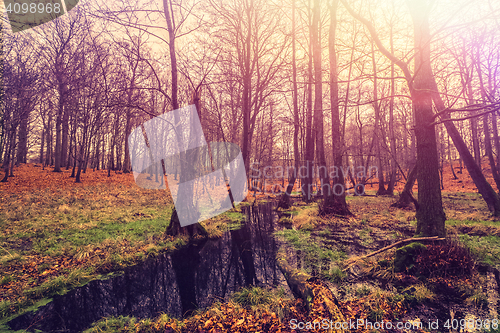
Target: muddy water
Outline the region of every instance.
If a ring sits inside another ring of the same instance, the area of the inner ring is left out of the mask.
[[[32,313],[25,314],[9,322],[10,327],[15,330],[22,329],[64,332],[76,332],[87,328],[94,322],[105,316],[135,316],[140,318],[151,317],[164,313],[179,317],[189,314],[194,309],[207,307],[216,299],[227,299],[228,295],[244,286],[253,285],[286,285],[284,278],[276,265],[275,256],[278,245],[273,236],[276,219],[271,203],[255,207],[243,207],[247,218],[242,228],[225,233],[222,238],[191,245],[169,254],[162,255],[148,260],[143,263],[125,270],[124,274],[107,280],[97,280],[75,289],[62,296],[55,296],[52,302]]]

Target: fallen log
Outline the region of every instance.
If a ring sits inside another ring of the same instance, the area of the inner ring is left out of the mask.
[[[302,298],[306,305],[307,310],[310,311],[311,302],[314,296],[312,290],[307,281],[312,277],[305,272],[294,269],[288,264],[286,257],[286,253],[280,248],[277,255],[277,262],[278,266],[283,274],[291,290],[296,297]]]
[[[326,319],[329,327],[325,332],[345,332],[341,326],[345,319],[337,304],[335,297],[328,287],[321,281],[312,277],[308,274],[302,271],[293,268],[288,264],[285,251],[281,248],[278,252],[277,259],[277,263],[287,282],[290,288],[296,297],[300,297],[305,303],[311,322],[316,322],[323,323],[323,320]],[[337,326],[331,326],[338,322]]]

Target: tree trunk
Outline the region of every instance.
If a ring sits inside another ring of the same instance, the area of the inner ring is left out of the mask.
[[[173,21],[173,16],[171,0],[163,0],[164,10],[169,36],[169,48],[171,61],[172,83],[172,105],[175,111],[179,108],[178,99],[177,64],[175,50],[175,27]],[[170,223],[166,230],[166,235],[176,236],[176,235],[188,233],[190,237],[199,234],[203,236],[208,235],[199,222],[182,228],[181,226],[175,206],[171,216]],[[196,154],[196,150],[189,152],[181,152],[180,156],[181,170],[179,181],[184,182],[188,179],[192,179],[193,166],[187,161],[193,161],[195,160],[194,156],[188,156],[188,154]],[[179,193],[178,196],[181,196],[186,204],[186,198],[193,198],[193,188],[187,188],[185,193]],[[176,135],[178,145],[182,148],[182,143],[179,135]],[[201,111],[198,103],[197,108],[198,115],[201,115]],[[180,119],[175,119],[176,124],[180,124]],[[195,213],[194,206],[191,201],[193,208],[192,212]]]
[[[330,73],[330,94],[332,121],[332,147],[334,159],[334,166],[338,167],[338,170],[342,170],[336,173],[333,178],[333,185],[330,189],[330,183],[328,180],[329,190],[327,193],[323,193],[324,200],[320,208],[320,214],[328,214],[351,215],[346,202],[345,186],[345,182],[343,170],[343,158],[340,115],[339,100],[338,74],[337,57],[335,46],[336,36],[337,17],[338,0],[334,0],[330,7],[330,14],[329,49]]]
[[[17,166],[21,163],[27,163],[28,143],[28,128],[29,112],[23,111],[22,118],[20,122],[18,133],[17,155],[16,162]]]
[[[64,109],[64,100],[65,88],[63,80],[63,74],[57,72],[58,88],[59,96],[56,123],[56,140],[54,156],[54,168],[53,172],[61,172],[61,168],[62,162],[61,158],[62,156],[62,134],[61,132],[62,120]],[[55,65],[58,66],[58,63]]]
[[[401,208],[403,209],[410,208],[412,203],[414,204],[416,209],[418,206],[418,201],[413,197],[412,190],[413,187],[417,178],[417,169],[416,164],[411,170],[409,174],[403,190],[400,195],[398,201],[392,204],[391,203],[391,207]]]
[[[130,173],[131,171],[131,164],[129,150],[129,145],[128,138],[131,133],[132,127],[132,121],[131,119],[132,115],[130,110],[127,110],[126,115],[125,137],[124,159],[123,166],[123,173]]]
[[[441,118],[444,122],[446,129],[460,155],[460,156],[464,163],[479,192],[487,204],[489,209],[494,216],[500,216],[500,199],[498,195],[491,186],[486,179],[480,168],[476,163],[474,159],[462,138],[462,137],[452,121],[446,121],[451,118],[449,112],[441,113]],[[438,112],[446,109],[443,101],[437,90],[437,85],[434,80],[431,90],[436,91],[432,96]]]
[[[372,41],[371,45],[372,51],[372,64],[373,68],[374,80],[373,92],[374,100],[373,105],[375,113],[375,122],[373,132],[373,138],[376,150],[377,156],[378,171],[377,174],[378,182],[378,186],[377,195],[385,195],[386,193],[384,177],[380,144],[381,146],[381,125],[380,108],[380,104],[378,100],[378,84],[377,71],[374,46]]]
[[[397,167],[397,161],[396,140],[394,126],[394,107],[395,85],[395,66],[393,62],[391,62],[391,96],[389,104],[389,131],[390,139],[391,161],[391,173],[388,186],[386,193],[391,196],[395,195],[394,194],[394,189],[396,181]],[[393,40],[393,27],[391,24],[390,36],[390,40],[391,52],[394,53]]]
[[[54,155],[54,168],[53,172],[61,172],[61,117],[60,112],[62,111],[59,111],[57,115],[56,122],[56,139]]]
[[[281,195],[278,207],[286,209],[290,207],[290,198],[300,165],[300,156],[298,139],[300,128],[299,118],[298,101],[297,73],[296,58],[296,34],[295,11],[295,0],[292,0],[292,66],[293,96],[294,133],[293,143],[294,147],[294,169],[290,176],[289,175],[288,184],[285,192]]]
[[[434,120],[432,105],[432,91],[434,78],[432,72],[430,60],[430,42],[431,38],[428,19],[431,5],[426,1],[412,0],[409,3],[414,25],[415,42],[414,75],[413,80],[412,99],[415,118],[415,133],[417,144],[417,159],[418,205],[416,213],[417,223],[416,234],[421,237],[436,236],[442,237],[446,236],[445,225],[446,218],[442,205],[439,172],[439,164],[435,128],[432,124]]]
[[[40,146],[39,159],[40,164],[43,165],[44,156],[44,152],[45,136],[45,128],[43,125],[42,130],[40,137],[40,142],[41,142]]]
[[[306,124],[306,137],[304,159],[305,165],[300,167],[305,167],[306,171],[305,175],[302,174],[302,181],[301,188],[304,202],[310,202],[312,198],[312,174],[314,162],[314,141],[312,125],[313,110],[312,107],[312,93],[313,71],[313,63],[312,40],[312,27],[309,34],[311,42],[309,44],[309,50],[307,88],[307,101]]]
[[[314,176],[319,178],[322,189],[317,191],[318,195],[323,192],[324,187],[327,187],[327,192],[330,191],[330,187],[328,179],[328,173],[326,170],[326,161],[324,147],[324,128],[322,100],[323,98],[322,79],[321,46],[320,5],[320,0],[314,0],[313,9],[312,40],[314,71],[314,104],[313,127],[316,150],[316,169],[318,174],[313,174],[313,181],[316,185],[317,180]]]
[[[52,115],[50,111],[51,103],[49,103],[49,112],[47,125],[46,136],[46,148],[45,161],[44,166],[46,166],[50,165],[52,152]]]
[[[479,145],[478,132],[477,127],[478,127],[476,118],[471,118],[470,121],[471,133],[471,137],[473,146],[474,158],[477,165],[481,168],[481,154]]]
[[[497,121],[497,117],[496,112],[493,112],[492,115],[492,125],[493,135],[495,150],[497,154],[497,158],[496,162],[497,166],[500,166],[500,141],[499,137]]]
[[[489,127],[489,114],[485,114],[483,117],[483,123],[485,139],[485,151],[488,158],[493,178],[496,184],[498,190],[500,191],[500,177],[495,161],[492,150],[492,146]]]
[[[68,107],[65,107],[64,110],[62,118],[62,122],[61,127],[62,125],[61,142],[61,163],[60,161],[61,166],[68,166],[68,150],[69,128],[69,116],[70,112]]]
[[[454,170],[453,163],[453,161],[451,151],[450,137],[451,136],[447,135],[447,140],[448,152],[448,156],[450,164],[450,167],[455,181],[456,180],[458,179],[458,178]]]
[[[7,126],[7,131],[6,131],[9,135],[6,141],[5,156],[4,154],[3,165],[4,173],[5,173],[3,178],[0,182],[6,182],[8,181],[9,173],[11,170],[9,169],[12,163],[13,156],[13,152],[15,145],[15,139],[16,129],[14,126],[10,125],[11,126]]]
[[[75,180],[75,183],[81,183],[81,175],[83,167],[84,162],[83,149],[83,142],[78,155],[78,156],[75,161],[75,167],[76,165],[76,161],[78,161],[78,167]],[[73,169],[73,173],[74,171],[76,169]]]
[[[252,52],[251,47],[252,20],[251,15],[250,8],[245,8],[248,24],[248,30],[244,41],[244,45],[243,74],[242,109],[243,117],[242,140],[242,155],[246,171],[249,167],[251,147],[250,127],[251,99],[251,87],[252,83],[250,57]]]

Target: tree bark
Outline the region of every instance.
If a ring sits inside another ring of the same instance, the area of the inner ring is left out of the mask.
[[[391,62],[391,96],[389,104],[389,127],[391,158],[391,173],[388,186],[386,193],[391,196],[395,195],[394,194],[394,189],[396,181],[397,165],[396,139],[394,125],[394,107],[395,85],[395,66],[393,62]],[[395,52],[394,51],[393,40],[393,27],[391,24],[390,35],[390,39],[391,53]]]
[[[62,117],[61,130],[61,158],[60,163],[61,167],[66,166],[64,165],[68,166],[68,149],[69,127],[69,116],[70,112],[69,107],[65,107],[64,110]]]
[[[327,187],[327,193],[329,190],[328,172],[326,170],[326,161],[324,147],[324,134],[323,107],[322,103],[323,95],[323,91],[321,55],[322,50],[321,45],[320,4],[320,0],[314,0],[313,9],[312,40],[314,71],[314,102],[313,127],[315,144],[316,162],[317,175],[313,171],[313,182],[317,183],[316,177],[320,178],[321,190],[318,190],[318,195],[323,192],[324,187]]]
[[[248,25],[248,30],[244,41],[244,45],[243,76],[242,109],[243,117],[242,140],[242,155],[246,171],[249,167],[251,146],[250,141],[250,124],[251,102],[251,87],[252,83],[250,57],[252,51],[251,48],[251,38],[252,28],[251,9],[247,7],[246,9],[246,13]]]
[[[307,97],[306,132],[305,155],[304,157],[305,161],[306,175],[303,175],[301,187],[302,191],[303,199],[306,203],[312,201],[312,174],[314,162],[314,136],[312,126],[313,111],[312,102],[313,62],[312,39],[312,25],[311,23],[309,37],[310,35],[309,51]]]
[[[164,10],[169,36],[169,49],[171,61],[172,87],[172,106],[176,111],[179,107],[178,98],[178,77],[177,61],[175,51],[175,25],[174,27],[172,4],[171,0],[163,0]],[[175,206],[171,216],[170,223],[166,230],[166,235],[174,236],[187,233],[191,237],[197,234],[204,236],[208,235],[201,225],[197,223],[183,228],[182,229]],[[184,182],[188,179],[193,179],[190,177],[194,165],[189,165],[188,161],[196,160],[191,156],[187,156],[187,154],[197,154],[193,151],[191,152],[181,152],[180,156],[181,170],[179,182]],[[178,195],[184,198],[193,198],[192,188],[186,188],[186,192]],[[201,112],[199,102],[194,95],[193,99],[197,105],[197,112],[201,119]],[[182,147],[182,141],[177,130],[176,140],[179,147]],[[176,124],[180,124],[180,119],[175,119]],[[195,213],[194,204],[190,203],[194,206],[192,212]]]
[[[451,171],[453,175],[454,179],[455,180],[459,179],[458,178],[454,170],[453,163],[453,161],[451,151],[450,137],[451,136],[447,135],[447,141],[448,153],[448,157],[450,164]]]
[[[384,178],[382,159],[380,146],[381,144],[381,125],[380,106],[378,98],[378,86],[377,69],[375,55],[375,51],[374,47],[373,40],[371,44],[372,50],[372,62],[374,79],[373,92],[374,100],[373,105],[375,113],[375,122],[373,132],[373,138],[376,150],[377,156],[378,172],[378,186],[377,195],[385,195],[386,193]]]
[[[286,209],[290,207],[290,196],[293,190],[293,187],[295,183],[300,165],[300,160],[299,143],[298,139],[300,128],[299,120],[298,97],[297,77],[296,54],[296,33],[295,12],[296,8],[295,4],[295,0],[292,0],[292,64],[293,104],[294,126],[294,136],[293,140],[294,152],[294,171],[289,175],[288,184],[285,192],[281,195],[278,207]]]
[[[434,79],[430,61],[430,43],[431,39],[428,19],[430,10],[430,2],[418,0],[409,0],[410,8],[414,25],[415,51],[414,63],[415,67],[413,80],[412,99],[415,117],[415,132],[417,144],[417,159],[418,205],[416,213],[417,223],[416,234],[422,237],[431,236],[443,237],[446,235],[445,226],[446,217],[442,205],[439,172],[439,163],[435,127],[432,123],[434,118],[432,107],[432,92]]]
[[[412,190],[413,187],[417,178],[417,169],[416,164],[411,170],[409,174],[403,190],[400,195],[398,201],[392,204],[391,203],[391,207],[401,208],[405,209],[410,207],[412,202],[414,204],[416,209],[418,206],[418,201],[413,197]]]
[[[22,113],[22,118],[19,125],[18,137],[17,159],[16,164],[18,165],[21,163],[27,163],[28,143],[28,123],[30,114],[29,110],[25,110]]]
[[[61,71],[60,64],[56,62],[57,71],[56,76],[58,83],[58,90],[59,94],[57,115],[56,122],[56,140],[54,156],[54,168],[53,172],[61,172],[62,159],[62,135],[61,131],[62,123],[62,119],[64,111],[65,95],[65,90],[64,75]]]
[[[332,120],[332,151],[334,158],[334,166],[338,167],[338,170],[342,170],[343,162],[343,153],[339,101],[338,72],[337,57],[335,45],[336,35],[338,0],[333,0],[330,6],[330,19],[329,44],[330,78],[330,96]],[[324,200],[322,205],[320,205],[320,214],[327,214],[351,215],[346,202],[344,171],[339,171],[334,176],[332,181],[333,187],[328,180],[329,187],[328,192],[323,193]]]
[[[486,114],[483,117],[483,124],[485,139],[485,151],[488,158],[492,174],[494,180],[498,190],[500,190],[500,176],[496,165],[494,156],[493,155],[492,146],[489,127],[489,116],[490,115]]]

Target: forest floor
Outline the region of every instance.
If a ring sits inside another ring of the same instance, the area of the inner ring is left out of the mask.
[[[287,227],[277,233],[299,256],[294,265],[326,282],[337,297],[339,307],[347,320],[423,322],[423,331],[449,332],[445,319],[457,319],[457,325],[464,324],[466,320],[498,320],[497,306],[500,259],[500,225],[490,214],[465,169],[455,181],[448,167],[444,172],[443,202],[447,218],[447,238],[445,242],[426,243],[425,247],[407,246],[396,255],[396,247],[367,259],[353,262],[353,258],[372,252],[399,240],[412,237],[416,226],[415,211],[390,208],[396,197],[347,197],[353,217],[318,217],[316,204],[297,202],[286,212],[282,212],[280,223]],[[132,175],[114,174],[109,178],[106,171],[87,171],[81,184],[75,184],[68,171],[57,173],[29,164],[15,169],[15,176],[6,183],[0,183],[0,316],[0,324],[14,313],[39,306],[52,296],[96,278],[101,278],[163,251],[170,251],[186,243],[187,239],[167,237],[164,234],[173,205],[168,190],[142,190],[134,184]],[[94,325],[90,332],[180,331],[199,332],[245,332],[249,331],[290,332],[289,320],[314,321],[304,308],[303,302],[276,290],[249,288],[235,294],[230,302],[220,302],[185,319],[174,319],[166,315],[146,320],[125,317],[105,318]],[[238,223],[242,216],[230,212],[207,223],[206,227],[214,238]],[[435,320],[440,320],[438,331],[427,326]],[[368,195],[375,191],[367,187]],[[356,331],[371,331],[363,328]]]
[[[55,174],[51,168],[42,168],[28,163],[15,169],[14,176],[6,183],[0,183],[0,323],[13,314],[42,305],[52,296],[65,293],[70,289],[84,284],[94,279],[105,278],[160,252],[171,251],[187,243],[187,237],[180,236],[175,238],[164,234],[169,222],[173,206],[169,190],[151,190],[139,188],[135,183],[131,174],[112,173],[112,177],[107,177],[107,171],[89,171],[82,175],[83,183],[74,183],[74,178],[69,178],[71,169]],[[205,227],[211,237],[219,237],[225,230],[239,225],[243,215],[235,212],[227,212],[206,222]]]

